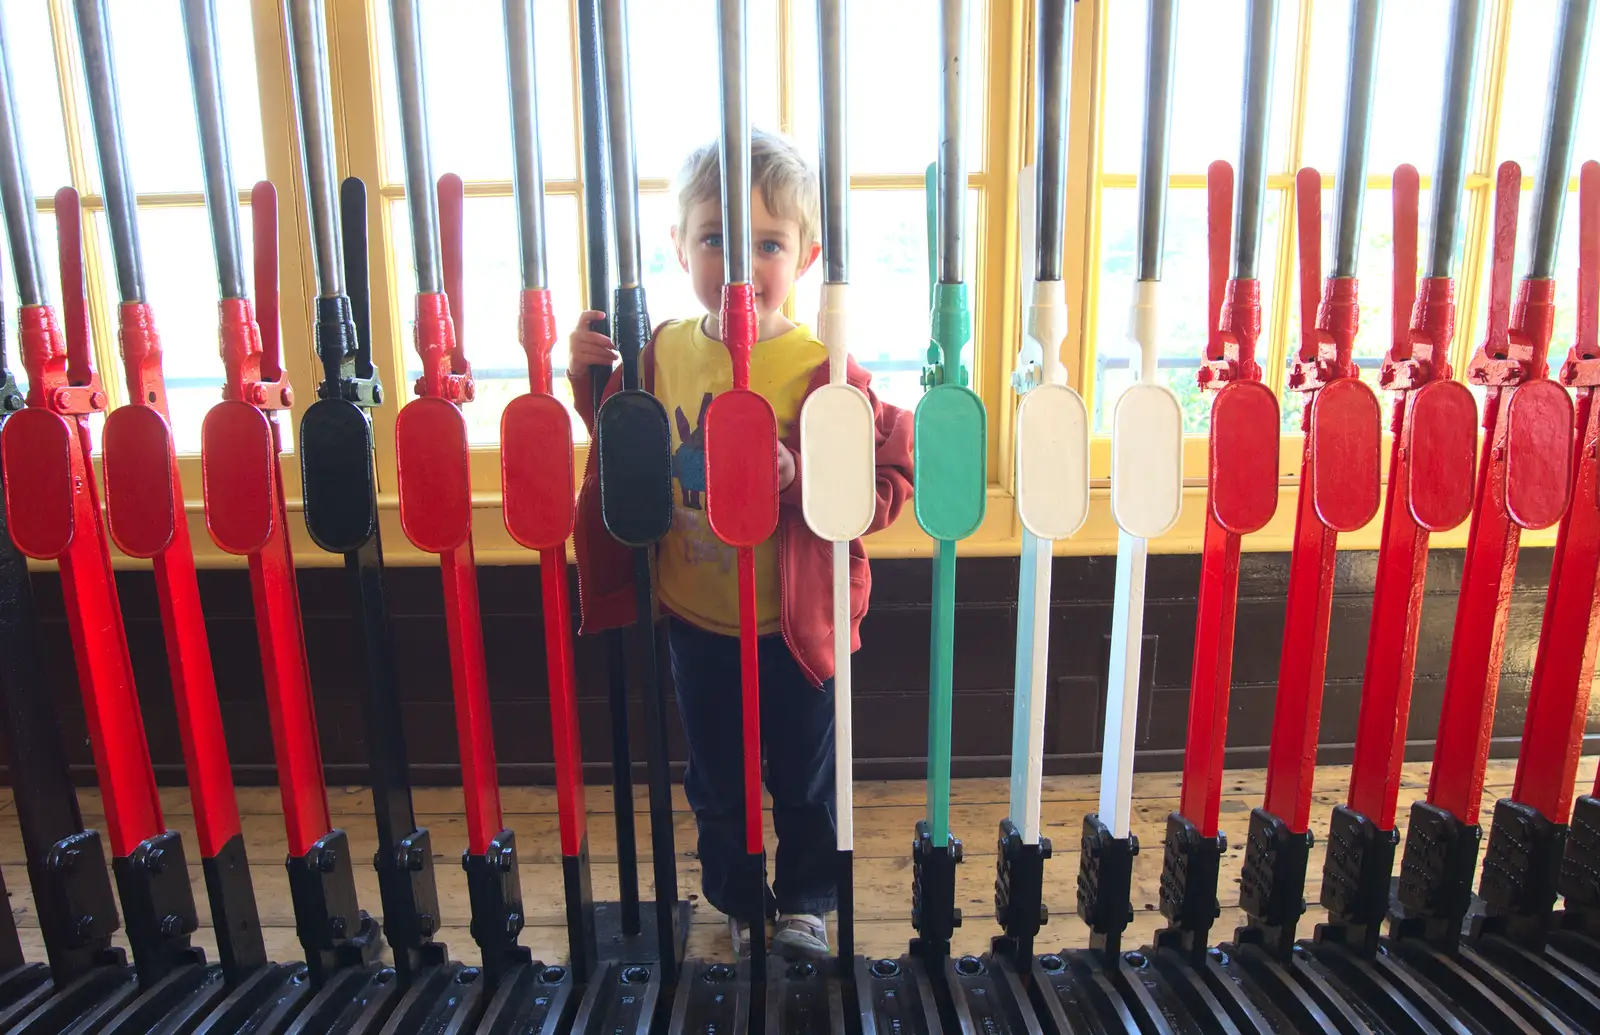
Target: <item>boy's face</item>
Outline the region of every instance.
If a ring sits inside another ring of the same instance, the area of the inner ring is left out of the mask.
[[[765,338],[795,281],[813,264],[821,248],[816,242],[802,242],[798,221],[772,213],[759,189],[752,191],[750,277],[754,288],[758,319]],[[725,273],[724,264],[722,210],[720,199],[711,199],[693,206],[685,223],[686,233],[680,237],[676,227],[672,233],[680,263],[691,276],[696,296],[708,313],[719,313]]]

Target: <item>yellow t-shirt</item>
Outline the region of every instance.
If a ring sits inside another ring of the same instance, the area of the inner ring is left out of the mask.
[[[658,591],[663,604],[682,619],[714,633],[738,635],[739,623],[736,550],[719,540],[711,529],[705,513],[704,416],[712,398],[732,388],[732,361],[725,346],[704,334],[699,318],[666,323],[656,334],[653,352],[654,374],[653,391],[668,413],[673,451],[674,513],[671,529],[658,548]],[[750,387],[773,405],[780,440],[790,432],[815,369],[827,360],[826,349],[805,326],[798,326],[782,335],[756,344],[752,350]],[[776,534],[754,549],[759,633],[779,632],[780,591]]]

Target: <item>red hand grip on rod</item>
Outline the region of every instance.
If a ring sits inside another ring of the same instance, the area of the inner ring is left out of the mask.
[[[1484,439],[1436,747],[1427,800],[1468,824],[1477,824],[1504,646],[1504,635],[1521,529],[1555,522],[1560,516],[1570,484],[1571,402],[1564,389],[1546,379],[1546,357],[1553,326],[1553,281],[1523,281],[1514,315],[1509,304],[1521,179],[1517,163],[1505,162],[1497,175],[1494,249],[1486,340],[1469,363],[1469,379],[1488,388],[1483,417]]]
[[[732,362],[733,389],[714,398],[704,422],[706,444],[707,520],[716,536],[738,549],[741,672],[747,852],[754,855],[763,851],[760,780],[761,745],[759,659],[753,548],[771,536],[777,527],[776,419],[769,402],[749,389],[750,354],[757,338],[757,322],[752,284],[724,285],[719,327]]]
[[[457,325],[462,306],[463,190],[460,178],[448,173],[438,183],[441,255],[446,293],[417,295],[416,344],[424,369],[415,386],[420,397],[403,407],[395,428],[401,524],[408,538],[419,548],[439,555],[468,831],[469,853],[482,856],[503,826],[471,529],[471,486],[466,421],[458,405],[473,398],[473,385]]]
[[[273,412],[291,405],[292,392],[280,365],[276,194],[265,181],[252,190],[255,310],[247,299],[224,299],[219,306],[221,347],[225,370],[224,400],[209,411],[202,428],[202,470],[208,532],[220,548],[248,559],[268,712],[291,856],[303,857],[331,826],[291,549],[280,458],[280,431]]]

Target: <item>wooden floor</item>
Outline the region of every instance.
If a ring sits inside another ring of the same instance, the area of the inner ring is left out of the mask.
[[[856,784],[857,950],[873,956],[901,953],[910,935],[910,850],[915,822],[922,815],[924,787],[920,781],[881,781]],[[506,825],[517,833],[527,920],[522,943],[547,962],[566,955],[555,791],[542,787],[508,787],[501,791]],[[965,861],[958,871],[958,902],[966,919],[956,938],[957,951],[982,951],[996,930],[992,915],[996,826],[1006,812],[1008,781],[996,778],[956,780],[952,788],[951,831],[965,843]],[[1043,820],[1056,851],[1047,866],[1046,899],[1051,919],[1041,938],[1041,948],[1085,945],[1086,929],[1074,915],[1081,818],[1097,806],[1098,777],[1046,777],[1043,792]],[[274,960],[299,957],[284,867],[282,814],[276,790],[249,788],[238,794],[268,951]],[[466,842],[460,789],[428,788],[415,792],[418,822],[431,830],[444,926],[441,936],[455,958],[476,962],[479,954],[467,931],[468,898],[459,859]],[[1180,775],[1159,773],[1135,776],[1133,829],[1145,849],[1136,860],[1130,941],[1140,945],[1164,922],[1157,904],[1165,818],[1177,804]],[[1221,804],[1221,825],[1229,844],[1220,891],[1223,914],[1215,930],[1226,934],[1239,920],[1237,885],[1249,815],[1263,796],[1263,770],[1229,771]],[[700,900],[693,818],[678,786],[674,794],[680,892],[695,905],[688,952],[704,959],[727,955],[725,919]],[[14,914],[30,959],[44,959],[23,862],[10,792],[0,790],[0,853]],[[587,792],[595,898],[616,898],[614,825],[610,789],[593,787]],[[191,879],[203,924],[196,940],[215,956],[188,795],[183,789],[167,789],[161,795],[169,826],[182,832],[191,855]],[[375,838],[367,790],[350,786],[332,791],[333,822],[347,830],[360,858],[370,852]],[[1344,800],[1350,767],[1330,766],[1318,769],[1311,827],[1321,839],[1333,806]],[[1486,836],[1494,801],[1510,792],[1514,762],[1490,761],[1483,818]],[[1404,824],[1408,803],[1426,792],[1427,764],[1405,766],[1400,821]],[[376,880],[370,868],[357,867],[357,881],[363,907],[377,912]],[[99,793],[85,789],[80,796],[87,826],[102,827]],[[644,790],[638,789],[640,851],[649,852]],[[1585,758],[1577,781],[1581,793],[1593,786],[1597,759]],[[1321,845],[1313,852],[1308,894],[1315,899],[1322,856]],[[1323,919],[1323,910],[1313,905],[1302,930]],[[639,864],[648,898],[650,869],[647,855]]]

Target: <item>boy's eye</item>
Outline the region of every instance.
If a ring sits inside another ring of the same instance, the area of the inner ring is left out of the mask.
[[[720,249],[723,243],[721,234],[708,234],[702,238],[702,245],[709,248]]]
[[[782,243],[774,240],[761,241],[758,246],[764,254],[775,255],[780,254],[783,250]]]

